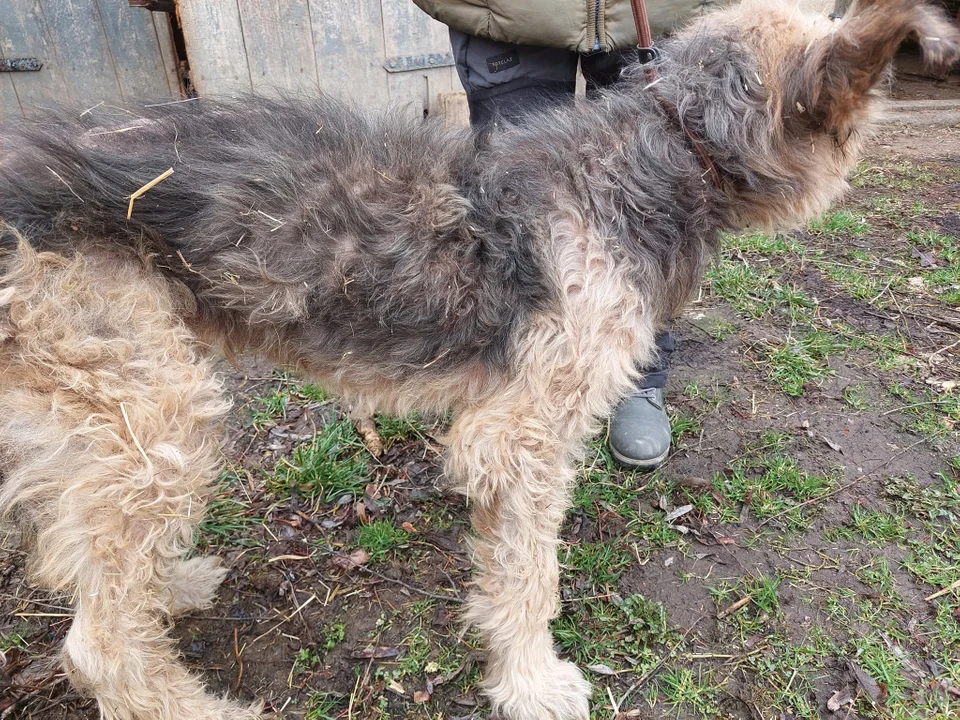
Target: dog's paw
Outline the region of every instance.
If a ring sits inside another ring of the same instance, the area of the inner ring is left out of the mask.
[[[485,690],[495,710],[507,720],[588,720],[591,687],[577,666],[552,656],[547,662],[528,665],[522,669],[503,673],[500,677],[491,679]]]
[[[176,568],[172,579],[166,590],[169,596],[167,608],[172,616],[181,615],[194,610],[206,609],[211,606],[218,588],[229,572],[227,568],[222,567],[220,558],[213,556],[200,556],[180,563]]]

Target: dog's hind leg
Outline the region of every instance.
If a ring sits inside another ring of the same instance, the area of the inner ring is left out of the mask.
[[[24,523],[33,539],[28,564],[29,577],[43,587],[67,593],[75,604],[75,618],[64,644],[63,663],[73,683],[98,700],[106,720],[248,720],[259,717],[257,709],[207,694],[201,682],[180,663],[168,629],[167,613],[178,607],[206,602],[218,572],[203,560],[182,564],[204,509],[210,481],[219,465],[212,432],[225,408],[218,384],[196,355],[192,337],[177,317],[176,306],[163,281],[136,264],[122,259],[67,259],[22,248],[6,262],[0,281],[0,461],[4,478],[0,504]],[[186,584],[194,591],[191,597],[181,597]]]

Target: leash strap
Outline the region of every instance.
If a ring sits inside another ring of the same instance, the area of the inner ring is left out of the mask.
[[[644,0],[631,0],[631,5],[637,31],[638,39],[637,51],[639,60],[641,64],[646,64],[651,62],[659,57],[659,50],[654,46]]]
[[[656,68],[652,63],[660,57],[660,52],[654,45],[644,0],[630,0],[638,36],[637,54],[639,62],[645,66],[644,73],[648,83],[652,86],[656,81],[657,77]],[[678,126],[682,129],[690,144],[705,169],[705,174],[709,174],[715,187],[720,187],[720,178],[718,170],[709,155],[694,134],[682,121],[676,107],[655,93],[659,103]]]

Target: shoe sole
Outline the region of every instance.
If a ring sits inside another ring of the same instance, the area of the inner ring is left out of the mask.
[[[645,472],[650,472],[659,468],[665,462],[669,455],[670,450],[669,448],[661,455],[655,458],[644,460],[638,460],[621,455],[612,445],[609,448],[614,459],[620,464],[627,467]]]

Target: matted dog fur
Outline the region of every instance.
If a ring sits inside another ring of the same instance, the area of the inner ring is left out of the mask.
[[[29,530],[31,580],[74,597],[76,617],[64,643],[63,662],[74,684],[96,697],[107,720],[250,720],[260,710],[210,693],[178,663],[165,617],[211,603],[225,571],[207,557],[185,561],[218,465],[215,429],[226,407],[198,341],[258,352],[306,374],[365,411],[453,410],[446,470],[472,503],[476,576],[466,615],[486,643],[485,689],[494,708],[513,720],[581,720],[588,717],[590,688],[578,669],[556,655],[547,623],[557,614],[558,536],[581,447],[653,352],[653,338],[697,286],[723,230],[802,223],[840,195],[877,109],[874,89],[901,41],[915,37],[933,66],[948,67],[960,55],[960,36],[939,11],[913,0],[868,0],[855,5],[842,23],[807,16],[776,0],[757,0],[703,17],[665,45],[652,87],[638,67],[596,101],[543,113],[487,134],[361,114],[326,100],[302,102],[248,98],[223,105],[204,101],[138,109],[118,126],[99,112],[53,114],[0,132],[0,329],[0,504]],[[720,177],[714,183],[679,123],[699,139]],[[129,196],[171,166],[175,172],[137,200],[127,221]]]

